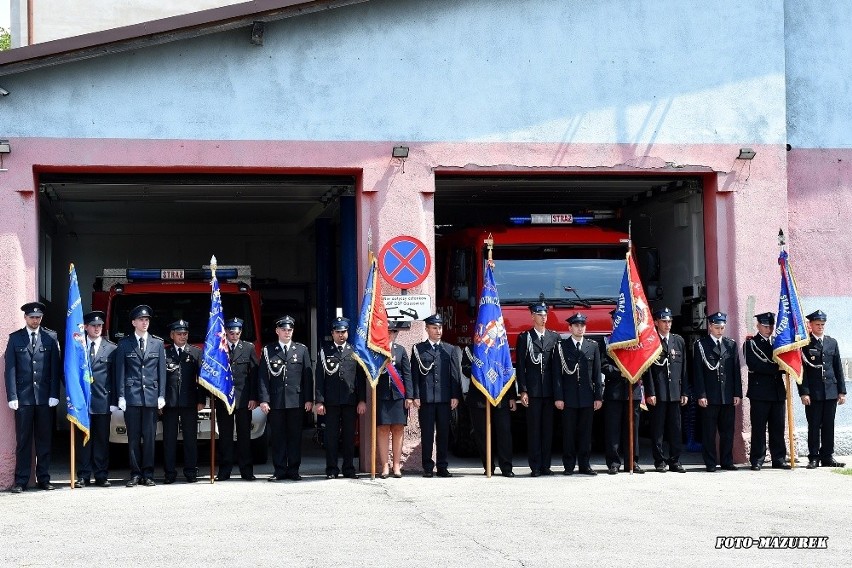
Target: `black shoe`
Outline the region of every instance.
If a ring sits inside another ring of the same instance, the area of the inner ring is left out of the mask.
[[[358,476],[356,472],[347,472],[343,474],[344,479],[345,478],[352,479],[358,479]]]
[[[574,472],[573,468],[571,469],[566,469],[561,473],[566,476],[570,476],[574,474]]]
[[[12,493],[21,493],[26,490],[26,487],[22,485],[15,485],[8,489]]]
[[[515,476],[514,472],[510,471],[504,471],[500,474],[504,477],[511,478],[515,477]]]
[[[422,475],[422,477],[427,478],[432,478],[434,475],[432,471],[424,471]]]
[[[84,480],[80,479],[78,479],[73,483],[73,487],[76,488],[82,488],[86,485],[85,484]]]
[[[44,481],[42,482],[38,482],[37,485],[38,488],[47,491],[51,491],[55,489],[55,487],[48,481]]]
[[[822,460],[822,467],[829,467],[840,468],[845,467],[845,463],[841,462],[838,462],[832,458],[827,463],[826,460]]]
[[[251,474],[242,474],[241,476],[242,480],[247,481],[254,481],[258,478],[255,475]]]
[[[286,476],[282,476],[272,475],[266,479],[269,482],[277,482],[282,481],[286,479]]]
[[[531,470],[530,475],[532,477],[537,477],[541,475],[541,473],[537,470]]]
[[[138,485],[142,479],[138,476],[134,476],[130,478],[130,480],[126,483],[126,487],[134,487]]]
[[[784,462],[774,462],[771,467],[774,469],[778,469],[789,470],[791,469],[791,467],[788,463]]]
[[[215,480],[218,481],[226,481],[230,479],[231,475],[230,473],[225,474],[221,473],[220,473],[216,476]]]
[[[706,466],[705,468],[707,472],[716,472],[717,470],[716,466]]]
[[[169,476],[164,479],[164,484],[172,484],[175,482],[176,478],[174,477]]]
[[[757,463],[753,463],[750,467],[751,470],[754,471],[760,471],[762,466],[761,464]]]
[[[287,475],[287,479],[291,480],[292,481],[298,481],[302,480],[302,476],[298,473],[295,473]]]
[[[382,472],[379,477],[382,479],[387,479],[389,476],[389,472]]]
[[[438,469],[437,474],[438,477],[445,478],[449,478],[453,476],[452,472],[451,474],[447,469]]]
[[[591,476],[595,476],[599,474],[590,468],[584,468],[579,470],[579,473],[585,475]]]
[[[662,463],[659,463],[655,464],[655,471],[661,473],[665,473],[666,471],[666,467],[665,463],[660,462]]]
[[[807,465],[805,469],[815,469],[819,467],[819,461],[817,460],[810,460]]]
[[[618,472],[619,466],[615,464],[613,464],[608,467],[607,473],[610,475],[616,475]]]
[[[107,479],[96,479],[94,483],[95,483],[96,486],[103,487],[110,487],[111,485],[110,481]]]
[[[150,478],[146,478],[140,482],[140,486],[141,485],[148,487],[152,487],[157,485],[156,484],[154,480]]]
[[[728,471],[736,471],[739,469],[736,465],[732,464],[728,464],[730,465],[724,465],[723,464],[722,469]]]
[[[633,469],[633,473],[636,474],[644,474],[645,472],[638,464],[634,464]]]
[[[196,483],[197,481],[197,476],[186,476],[186,482],[189,483]]]
[[[674,462],[669,465],[669,470],[672,471],[680,473],[685,473],[686,471],[680,463],[681,462]]]
[[[545,468],[547,469],[543,469],[540,471],[540,475],[545,476],[550,476],[554,475],[554,472],[549,468]]]

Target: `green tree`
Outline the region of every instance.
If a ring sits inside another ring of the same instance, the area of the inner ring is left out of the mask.
[[[0,50],[6,50],[10,49],[11,45],[11,36],[9,31],[1,27],[0,28]]]

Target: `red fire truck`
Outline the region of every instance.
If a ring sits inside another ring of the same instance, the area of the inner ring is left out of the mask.
[[[490,236],[493,240],[494,273],[513,360],[515,356],[514,348],[519,334],[532,326],[529,304],[543,301],[550,309],[547,327],[566,337],[570,334],[566,319],[577,310],[588,317],[587,336],[604,346],[603,337],[612,332],[610,312],[617,303],[629,239],[627,233],[590,224],[592,215],[582,217],[566,214],[553,215],[536,215],[514,220],[525,224],[471,228],[446,233],[436,237],[437,306],[444,319],[444,340],[463,347],[471,345],[488,250],[485,241]],[[470,454],[472,446],[465,439],[464,416],[459,416],[453,432],[454,452]],[[522,442],[524,436],[515,435],[517,441]]]
[[[103,276],[96,279],[91,309],[105,311],[104,337],[114,342],[133,332],[129,316],[130,311],[137,305],[148,304],[153,310],[149,332],[162,338],[169,345],[168,324],[180,319],[190,322],[189,342],[203,349],[209,315],[211,290],[210,286],[211,274],[209,268],[195,269],[104,269]],[[216,273],[219,280],[224,317],[238,317],[245,320],[241,339],[253,342],[259,357],[262,346],[260,338],[261,300],[259,292],[251,289],[251,271],[249,266],[219,266]],[[266,462],[267,452],[266,417],[259,408],[252,412],[252,450],[255,461]],[[113,413],[110,432],[110,442],[127,444],[127,434],[122,411],[118,410]],[[210,439],[210,409],[205,407],[199,414],[198,440]],[[162,440],[162,428],[158,422],[157,440]]]

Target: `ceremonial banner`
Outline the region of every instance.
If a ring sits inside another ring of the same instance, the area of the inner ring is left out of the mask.
[[[72,262],[69,269],[70,282],[69,287],[66,320],[64,364],[64,368],[67,410],[67,419],[74,424],[84,433],[83,445],[88,442],[90,434],[90,422],[89,409],[91,397],[91,383],[93,382],[90,363],[86,348],[86,334],[84,329],[81,299],[75,267]]]
[[[494,280],[491,262],[489,261],[486,267],[482,292],[480,299],[475,328],[474,341],[472,352],[472,382],[488,399],[495,407],[516,380],[497,290]]]
[[[618,304],[613,317],[613,330],[607,349],[611,357],[623,374],[631,383],[635,383],[657,358],[662,349],[659,337],[653,324],[653,319],[631,252],[626,254],[626,266],[622,281]]]
[[[212,279],[211,284],[211,305],[205,340],[202,365],[199,374],[199,383],[225,404],[229,414],[232,414],[235,404],[235,396],[232,373],[230,367],[229,353],[222,311],[220,289],[215,273],[215,256],[211,262]],[[216,426],[211,425],[211,429]]]
[[[778,261],[781,273],[781,284],[777,322],[773,344],[773,360],[777,362],[782,370],[794,378],[799,385],[803,378],[803,367],[800,349],[809,343],[808,333],[788,257],[788,253],[782,249]]]
[[[387,313],[383,302],[381,290],[381,280],[377,276],[377,262],[371,251],[369,258],[370,266],[355,335],[352,342],[355,353],[353,355],[365,372],[372,387],[377,385],[379,376],[387,364],[391,355],[389,338]],[[395,374],[391,373],[392,379]]]

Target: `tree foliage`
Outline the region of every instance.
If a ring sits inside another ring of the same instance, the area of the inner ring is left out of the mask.
[[[0,27],[0,50],[6,50],[10,49],[11,45],[11,36],[9,31],[4,28]]]

